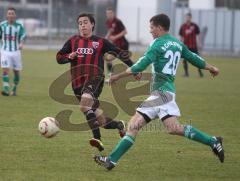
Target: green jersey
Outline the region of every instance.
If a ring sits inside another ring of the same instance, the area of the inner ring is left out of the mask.
[[[11,25],[6,21],[2,21],[0,25],[0,38],[2,41],[2,45],[1,43],[2,49],[2,50],[9,51],[15,51],[19,50],[19,43],[23,41],[25,41],[24,40],[26,36],[24,28],[22,24],[16,21]]]
[[[131,71],[134,73],[140,72],[146,69],[148,65],[152,64],[152,74],[153,78],[151,86],[151,91],[159,90],[164,91],[169,91],[175,93],[175,87],[174,82],[177,69],[181,58],[185,59],[195,66],[201,69],[205,68],[206,65],[204,60],[196,54],[190,51],[181,41],[174,37],[168,34],[166,34],[158,38],[153,41],[145,54],[131,67]]]

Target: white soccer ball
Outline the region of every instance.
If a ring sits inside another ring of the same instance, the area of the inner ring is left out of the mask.
[[[55,136],[57,136],[55,135],[59,132],[60,128],[59,130],[59,125],[58,121],[54,118],[50,117],[46,117],[42,119],[39,123],[39,124],[38,128],[41,135],[47,138],[51,138]]]

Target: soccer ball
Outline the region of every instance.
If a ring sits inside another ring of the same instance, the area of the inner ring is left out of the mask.
[[[39,123],[39,124],[38,128],[41,135],[47,138],[51,138],[55,136],[57,136],[55,135],[59,132],[60,128],[59,130],[59,125],[58,121],[54,118],[50,117],[46,117],[42,119]]]

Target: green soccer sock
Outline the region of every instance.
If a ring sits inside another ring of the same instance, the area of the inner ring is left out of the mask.
[[[211,136],[210,136],[207,134],[195,128],[190,125],[186,125],[184,128],[184,136],[192,140],[208,145],[212,147],[215,142],[216,144],[216,140],[215,137]]]
[[[3,84],[3,91],[7,93],[9,92],[9,86],[10,88],[9,83],[9,78],[8,74],[3,74],[2,78]]]
[[[135,138],[129,135],[125,135],[120,141],[113,151],[112,152],[109,157],[110,161],[114,163],[118,163],[117,162],[130,148],[134,143],[135,139]]]
[[[16,92],[17,88],[18,83],[19,85],[20,78],[19,74],[15,74],[14,76],[13,83],[14,81],[13,90],[12,88],[13,92]]]

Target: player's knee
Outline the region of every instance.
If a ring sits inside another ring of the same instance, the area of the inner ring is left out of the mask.
[[[84,105],[80,105],[80,111],[84,113],[85,112],[89,110],[89,107],[88,107]]]
[[[178,124],[169,124],[171,125],[167,125],[166,128],[168,134],[175,135],[181,135],[182,133],[182,125]]]
[[[92,95],[87,93],[84,93],[81,97],[80,106],[80,110],[81,112],[85,112],[92,108],[93,103],[94,103]]]

